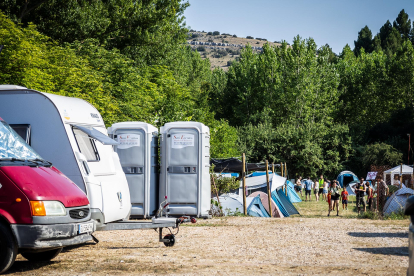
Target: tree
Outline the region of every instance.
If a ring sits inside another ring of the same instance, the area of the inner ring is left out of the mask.
[[[171,50],[184,42],[187,35],[187,29],[184,28],[183,13],[189,4],[180,0],[167,1],[163,0],[110,0],[106,1],[102,0],[93,1],[85,0],[5,0],[0,2],[0,8],[16,23],[21,23],[26,27],[32,21],[42,33],[62,43],[66,42],[83,41],[87,39],[96,39],[107,49],[117,48],[123,53],[136,60],[138,64],[160,64],[159,61],[166,57]]]
[[[368,26],[363,27],[361,30],[358,34],[358,38],[355,42],[354,40],[355,47],[354,50],[355,55],[358,56],[360,55],[361,48],[364,48],[365,52],[369,53],[373,51],[372,33]]]
[[[411,31],[411,21],[407,13],[406,14],[403,8],[398,15],[398,16],[394,22],[393,23],[393,27],[397,29],[401,35],[401,36],[403,39],[404,40],[409,39]]]
[[[402,162],[402,153],[401,153],[390,145],[383,143],[377,143],[375,144],[371,144],[366,146],[364,151],[363,164],[365,168],[369,168],[370,165],[377,165],[375,166],[385,165],[396,166]]]

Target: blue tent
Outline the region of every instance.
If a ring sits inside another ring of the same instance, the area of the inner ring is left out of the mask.
[[[288,186],[290,186],[294,191],[294,185],[291,181],[287,180],[287,182]]]
[[[343,171],[338,175],[337,180],[339,183],[341,187],[341,188],[345,186],[346,188],[350,182],[354,181],[358,181],[358,178],[353,172],[349,171]]]
[[[287,196],[286,196],[284,191],[282,189],[278,189],[277,192],[285,208],[289,213],[289,215],[299,214],[299,213]]]
[[[258,171],[256,172],[254,172],[246,176],[248,177],[252,177],[266,175],[266,172]],[[273,174],[271,173],[273,172],[269,172],[269,175]]]
[[[271,195],[273,200],[278,207],[280,211],[285,217],[289,217],[290,215],[288,211],[285,208],[276,190],[271,193]]]
[[[263,205],[259,196],[256,197],[250,198],[246,198],[247,202],[246,203],[248,204],[247,213],[249,216],[262,217],[270,217]],[[251,202],[249,204],[249,202],[251,198]]]
[[[289,185],[287,185],[287,193],[288,199],[289,199],[291,203],[295,203],[302,202],[301,198],[298,195],[295,191],[293,187]],[[289,180],[288,182],[290,182]]]

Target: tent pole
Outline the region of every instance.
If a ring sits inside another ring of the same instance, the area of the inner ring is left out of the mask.
[[[401,162],[400,169],[400,190],[402,187],[402,165],[403,165]]]
[[[245,170],[245,153],[243,153],[242,158],[242,164],[243,168],[242,169],[242,177],[243,195],[243,201],[244,215],[247,215],[246,197],[246,187]]]
[[[270,188],[269,175],[268,164],[268,160],[266,160],[266,173],[267,187],[268,197],[269,207],[269,211],[270,217],[273,217],[272,213],[271,198]]]

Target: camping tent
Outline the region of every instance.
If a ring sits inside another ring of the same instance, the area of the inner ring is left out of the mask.
[[[246,186],[247,194],[250,194],[257,191],[261,191],[267,193],[267,184],[266,175],[262,175],[260,176],[250,177],[246,178]],[[276,174],[270,174],[269,177],[270,190],[271,192],[284,185],[287,179]],[[240,195],[244,194],[243,193],[242,181],[240,181],[239,192]]]
[[[358,180],[358,178],[353,172],[349,171],[343,171],[338,175],[337,180],[339,183],[341,187],[347,187],[350,182]]]
[[[262,204],[268,213],[270,214],[269,209],[268,199],[268,195],[266,193],[262,192],[255,192],[248,196],[251,197],[255,197],[259,196]],[[271,198],[272,212],[272,216],[275,217],[283,218],[284,217],[282,212],[280,211],[278,207],[272,199]]]
[[[285,195],[283,190],[279,189],[272,192],[272,198],[274,202],[275,202],[279,209],[285,217],[289,217],[291,215],[300,213],[297,210],[289,200],[289,198]]]
[[[290,202],[295,203],[303,201],[301,199],[295,191],[293,187],[290,185],[285,186],[287,187],[287,196],[290,201]],[[289,185],[289,181],[291,183],[289,180],[288,183]]]
[[[386,175],[390,175],[391,181],[393,181],[395,175],[399,175],[401,171],[401,166],[397,166],[384,172],[383,178],[385,182],[386,180]],[[413,173],[413,168],[409,166],[405,165],[402,165],[402,174],[405,175],[412,175]],[[393,184],[392,182],[391,184]]]
[[[229,193],[230,194],[222,194],[219,198],[220,204],[221,204],[224,215],[230,215],[238,213],[243,213],[243,198],[237,194],[233,194]],[[246,197],[247,213],[250,216],[265,217],[270,217],[267,212],[260,199],[260,195],[255,197]],[[216,196],[212,200],[218,201]]]
[[[389,198],[384,206],[384,214],[388,215],[394,212],[398,212],[400,210],[404,208],[406,201],[408,197],[414,194],[414,190],[413,190],[409,188],[402,188],[397,191]]]

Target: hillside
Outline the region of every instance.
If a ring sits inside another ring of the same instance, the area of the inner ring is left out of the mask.
[[[264,44],[268,43],[271,45],[281,45],[281,42],[270,42],[265,39],[260,38],[246,37],[248,38],[239,37],[225,33],[221,34],[217,32],[205,32],[189,31],[187,42],[193,49],[198,51],[203,59],[208,58],[211,63],[211,68],[220,67],[227,71],[230,64],[240,56],[240,51],[249,44],[257,51],[261,51]]]

